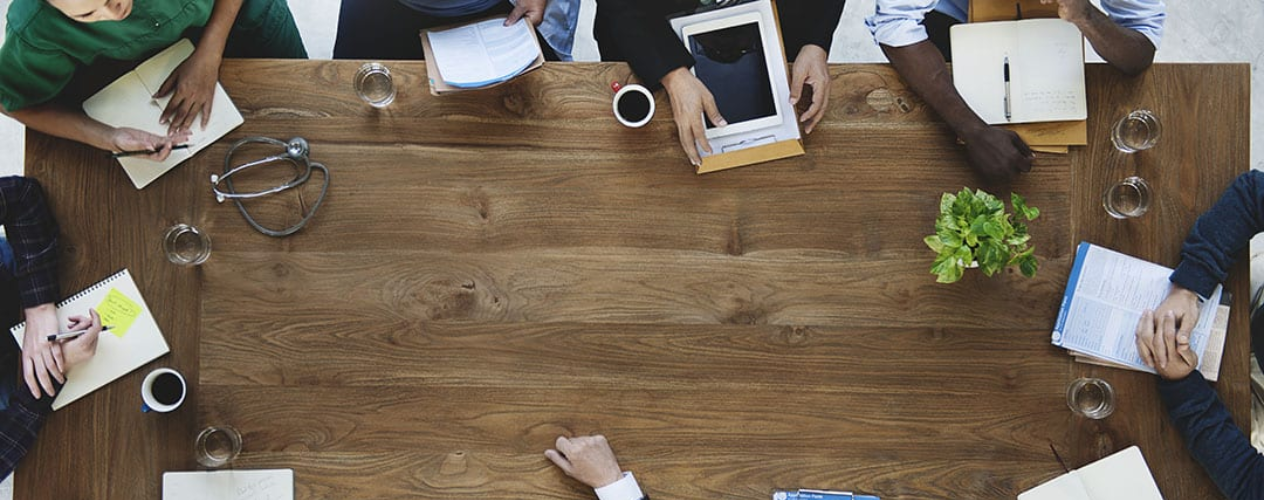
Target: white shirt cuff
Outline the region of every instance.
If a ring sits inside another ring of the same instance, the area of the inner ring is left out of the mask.
[[[622,478],[611,484],[595,489],[595,492],[599,500],[639,500],[645,497],[643,493],[631,472],[623,472]]]

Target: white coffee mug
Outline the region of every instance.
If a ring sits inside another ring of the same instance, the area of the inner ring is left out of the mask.
[[[162,413],[174,411],[183,403],[187,394],[187,386],[184,377],[176,370],[169,368],[160,368],[152,371],[146,376],[142,384],[141,390],[141,394],[143,402],[142,408],[142,412],[158,412]],[[172,374],[180,381],[180,395],[178,400],[170,404],[165,404],[157,400],[153,393],[153,385],[156,379],[163,374]]]
[[[653,94],[644,86],[636,84],[621,85],[614,81],[611,88],[616,91],[612,103],[612,109],[615,116],[618,121],[625,126],[632,128],[638,128],[648,124],[655,112],[655,102]],[[619,106],[620,100],[629,93],[643,94],[648,104],[648,111],[644,117],[636,121],[632,121],[626,118],[620,113]]]

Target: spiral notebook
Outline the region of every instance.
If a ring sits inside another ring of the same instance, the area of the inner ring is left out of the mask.
[[[89,309],[95,308],[101,316],[103,325],[112,325],[112,330],[100,333],[96,354],[92,359],[71,369],[67,376],[67,382],[54,400],[52,407],[55,411],[65,406],[169,352],[169,347],[128,270],[125,269],[56,304],[59,327],[64,328],[71,316],[87,316]],[[25,330],[25,322],[11,328],[11,333],[21,347]]]

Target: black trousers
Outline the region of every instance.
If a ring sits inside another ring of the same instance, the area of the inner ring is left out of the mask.
[[[429,16],[406,6],[395,0],[342,0],[333,57],[339,59],[425,60],[419,36],[420,30],[467,22],[488,16],[508,14],[514,7],[510,2],[505,1],[486,11],[470,15],[450,18]],[[557,55],[541,37],[540,44],[546,60],[557,61]]]
[[[952,62],[950,34],[950,29],[953,25],[960,24],[958,20],[942,13],[932,10],[925,15],[923,25],[927,32],[930,40],[939,50],[943,56],[946,62]]]

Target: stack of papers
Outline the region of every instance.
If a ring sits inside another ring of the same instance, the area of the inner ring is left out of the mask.
[[[1069,351],[1080,362],[1154,373],[1153,369],[1143,363],[1135,343],[1136,327],[1145,309],[1153,310],[1161,304],[1169,292],[1171,269],[1082,241],[1079,246],[1056,324],[1052,333],[1052,343]],[[1202,305],[1199,318],[1191,334],[1190,346],[1199,357],[1198,369],[1207,380],[1217,381],[1228,322],[1228,296],[1219,285]]]
[[[421,33],[423,49],[428,62],[427,69],[433,94],[490,87],[509,80],[530,70],[540,67],[543,62],[543,54],[532,26],[525,18],[510,26],[504,26],[505,16],[486,20],[463,26]]]

